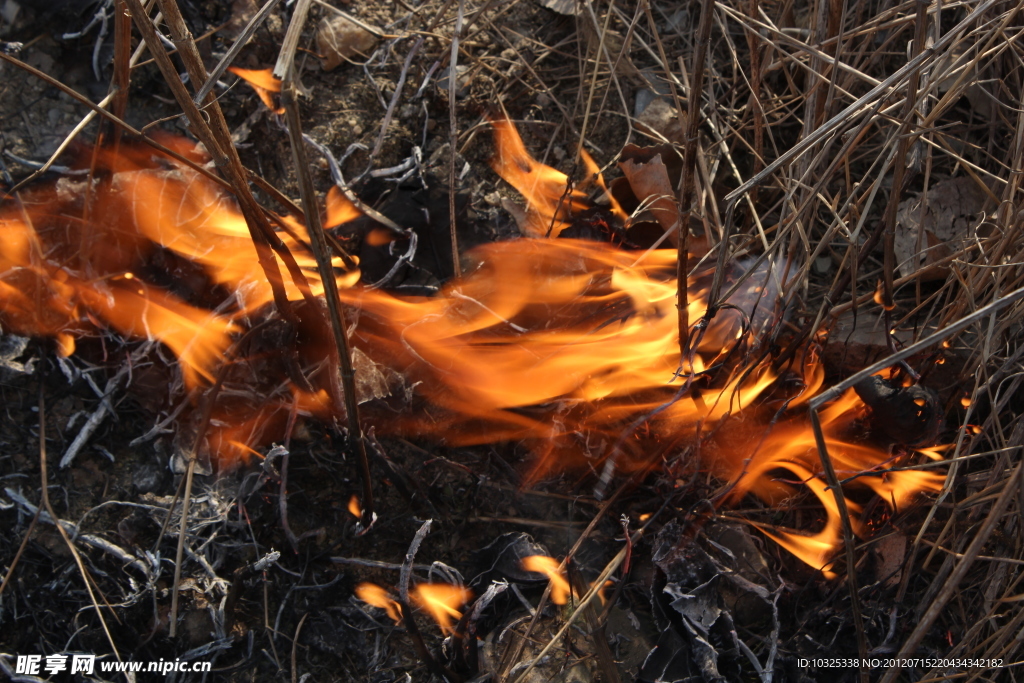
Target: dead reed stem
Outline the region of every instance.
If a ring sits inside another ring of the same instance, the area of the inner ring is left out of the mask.
[[[375,517],[372,482],[365,442],[359,418],[354,371],[350,346],[343,321],[338,290],[331,257],[321,219],[305,150],[297,99],[297,89],[294,83],[293,68],[289,67],[286,71],[282,89],[282,104],[285,109],[289,136],[298,177],[306,225],[310,235],[310,242],[323,283],[331,330],[341,370],[342,396],[334,396],[336,406],[344,405],[350,437],[357,454],[363,486],[363,495],[361,503],[363,529],[369,529]],[[331,368],[331,386],[336,388],[335,371]]]
[[[456,21],[452,36],[449,65],[448,89],[449,111],[449,132],[448,197],[451,250],[454,277],[459,278],[462,274],[460,254],[458,244],[456,204],[455,198],[456,190],[456,166],[458,143],[458,123],[456,102],[459,85],[458,67],[459,40],[463,30],[463,23],[465,8],[464,0],[459,0],[458,4]]]

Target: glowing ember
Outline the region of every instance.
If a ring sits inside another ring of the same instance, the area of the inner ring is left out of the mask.
[[[387,591],[382,587],[372,583],[364,582],[356,586],[355,591],[356,596],[362,601],[371,605],[385,610],[388,616],[396,622],[400,622],[402,618],[400,604],[389,596]]]
[[[443,632],[447,634],[452,633],[452,626],[453,620],[459,620],[462,615],[458,608],[472,599],[472,591],[467,588],[448,584],[426,583],[415,586],[410,592],[410,596],[415,603],[429,613],[438,624]]]
[[[522,565],[525,570],[543,574],[548,577],[551,583],[551,601],[558,605],[563,605],[567,603],[571,594],[570,584],[559,570],[560,563],[553,558],[546,556],[535,555],[522,558]]]

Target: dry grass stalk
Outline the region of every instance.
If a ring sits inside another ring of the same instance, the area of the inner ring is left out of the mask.
[[[351,351],[342,314],[331,254],[321,219],[306,153],[298,104],[294,65],[289,62],[285,65],[282,89],[282,102],[285,112],[295,165],[299,178],[299,185],[306,225],[310,235],[310,242],[324,286],[330,324],[341,373],[342,391],[334,390],[336,406],[344,405],[350,437],[356,450],[363,482],[363,493],[361,505],[363,527],[368,530],[375,518],[372,481],[362,428],[360,423]],[[301,28],[301,20],[306,16],[304,12],[296,14],[297,19],[295,25]],[[330,371],[333,387],[338,387],[333,367]]]

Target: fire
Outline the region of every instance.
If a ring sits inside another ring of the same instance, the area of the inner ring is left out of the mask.
[[[820,470],[818,449],[807,418],[801,417],[777,425],[764,435],[765,427],[756,428],[762,435],[747,434],[755,442],[765,437],[756,451],[747,457],[741,469],[735,466],[717,469],[719,476],[735,482],[727,501],[735,503],[750,491],[768,504],[777,505],[797,494],[799,485],[808,488],[822,505],[826,515],[824,528],[816,534],[760,527],[763,532],[810,566],[822,569],[827,577],[832,575],[828,569],[829,561],[836,548],[841,547],[842,521],[834,495],[819,476]],[[853,490],[868,488],[897,509],[905,507],[920,492],[939,492],[945,476],[937,472],[904,470],[871,475],[872,471],[883,469],[889,459],[888,454],[873,446],[842,438],[865,413],[864,405],[851,389],[820,414],[827,449],[840,480],[864,473],[846,488]],[[847,499],[854,533],[864,535],[864,528],[858,518],[859,505]],[[936,451],[924,449],[921,453],[932,458],[941,458]],[[779,476],[784,472],[792,476]]]
[[[727,484],[725,501],[735,503],[749,493],[774,506],[805,490],[819,500],[825,516],[815,533],[765,527],[763,531],[810,565],[825,568],[841,541],[841,525],[833,494],[823,483],[817,447],[803,405],[822,388],[825,370],[809,348],[803,362],[776,369],[753,352],[769,320],[776,295],[766,269],[754,272],[707,324],[693,327],[687,354],[680,356],[677,327],[675,250],[652,250],[643,256],[602,243],[543,237],[560,233],[575,214],[592,206],[581,189],[570,189],[567,176],[532,159],[510,121],[496,120],[494,169],[527,197],[529,238],[481,246],[469,254],[473,266],[431,298],[403,296],[357,286],[360,273],[339,256],[333,261],[343,303],[353,310],[351,337],[357,352],[403,379],[407,390],[367,405],[370,410],[390,401],[388,419],[369,423],[398,435],[435,438],[457,446],[523,439],[537,454],[530,481],[563,467],[594,468],[612,462],[616,471],[643,469],[672,458],[699,439],[702,467]],[[158,340],[178,356],[188,386],[212,381],[219,369],[237,369],[236,376],[255,377],[242,363],[225,366],[227,353],[257,321],[276,322],[266,312],[273,299],[238,206],[219,186],[185,164],[124,144],[118,153],[98,149],[93,182],[60,179],[53,187],[37,187],[0,207],[0,311],[4,326],[21,333],[56,337],[67,354],[94,327],[110,326],[125,336]],[[218,400],[207,441],[222,463],[247,459],[252,449],[279,437],[297,414],[336,418],[344,409],[332,401],[328,372],[316,371],[326,339],[315,339],[300,347],[237,352],[242,360],[309,351],[303,386],[281,368],[247,381],[262,383]],[[894,456],[863,438],[866,407],[851,390],[820,413],[827,448],[841,479],[855,478],[843,488],[873,492],[889,504],[902,508],[918,493],[940,489],[944,475],[933,471],[885,471]],[[276,216],[280,237],[318,297],[324,292],[303,224],[291,216]],[[688,320],[704,320],[713,273],[703,270],[688,281]],[[361,216],[358,207],[334,188],[326,197],[325,225],[331,228]],[[209,163],[206,154],[183,140],[162,141],[199,165]],[[546,571],[563,600],[569,588],[548,563]],[[744,269],[738,264],[724,275],[727,290]],[[286,296],[300,302],[303,293],[288,279]],[[593,160],[583,157],[591,178],[602,184]]]
[[[461,618],[462,614],[458,608],[470,601],[474,595],[470,589],[460,586],[436,583],[424,583],[414,586],[410,592],[410,597],[415,604],[426,611],[435,621],[446,635],[453,632],[452,622]],[[401,605],[391,597],[386,589],[373,583],[363,582],[355,588],[356,597],[366,603],[385,610],[390,618],[397,623],[402,619]]]
[[[571,594],[570,584],[559,570],[560,563],[552,557],[540,555],[524,557],[521,562],[524,569],[531,572],[541,573],[548,577],[551,583],[551,601],[558,605],[563,605],[567,603]]]
[[[211,381],[211,372],[230,344],[232,333],[239,329],[229,319],[183,302],[165,289],[142,282],[123,267],[114,266],[113,273],[89,273],[86,268],[76,269],[67,264],[74,259],[73,245],[51,243],[51,239],[64,237],[74,224],[65,222],[66,217],[45,215],[46,208],[26,201],[23,220],[16,215],[0,215],[0,287],[0,308],[11,327],[27,334],[58,336],[63,353],[69,355],[75,349],[74,336],[87,330],[91,319],[101,320],[127,337],[158,339],[178,355],[187,384],[194,385],[201,377]],[[111,260],[119,260],[120,254],[107,254]]]
[[[272,75],[272,69],[252,70],[233,66],[226,69],[250,85],[268,109],[277,114],[282,114],[285,110],[276,106],[270,93],[281,93],[281,81]]]
[[[527,201],[529,210],[526,224],[522,227],[528,235],[534,237],[557,236],[564,228],[568,227],[571,216],[590,207],[587,197],[581,190],[570,190],[568,177],[559,171],[537,162],[530,157],[514,125],[506,118],[496,118],[491,121],[494,131],[497,153],[490,163],[495,172],[522,194]]]
[[[888,311],[894,310],[895,306],[893,305],[885,305],[884,284],[882,280],[878,280],[875,291],[873,295],[873,301]],[[890,334],[895,334],[895,331],[890,331]]]
[[[126,336],[159,340],[178,355],[187,385],[194,386],[201,380],[212,381],[212,374],[241,328],[237,321],[273,300],[271,290],[261,270],[246,224],[236,204],[222,189],[180,161],[154,157],[145,150],[123,146],[118,156],[100,149],[91,209],[85,206],[87,183],[63,179],[54,186],[24,193],[20,210],[7,202],[0,213],[0,310],[12,329],[28,334],[58,336],[64,349],[74,350],[73,337],[84,333],[99,320]],[[290,229],[280,234],[316,294],[323,292],[304,226],[289,217],[279,218]],[[329,195],[328,219],[334,226],[356,216],[357,210],[336,190]],[[215,286],[224,288],[233,300],[218,313],[190,303],[188,299],[206,297]],[[210,161],[203,152],[175,138],[161,138],[162,142],[200,164]],[[341,286],[350,286],[358,280],[358,271],[346,272],[340,257],[335,259]],[[172,269],[161,286],[142,276],[161,267]],[[286,281],[289,298],[300,299],[299,289]]]
[[[362,510],[358,496],[353,494],[349,501],[347,508],[348,512],[357,519],[362,519]]]
[[[389,617],[397,623],[401,621],[402,617],[401,605],[388,594],[387,590],[380,586],[369,582],[364,582],[356,586],[355,591],[357,598],[366,603],[385,610]]]
[[[445,634],[453,633],[452,620],[459,620],[463,615],[457,608],[468,602],[472,599],[472,591],[467,588],[448,584],[426,583],[415,586],[410,593],[412,600],[431,615]]]

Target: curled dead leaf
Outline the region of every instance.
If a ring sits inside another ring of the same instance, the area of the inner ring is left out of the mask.
[[[670,233],[670,239],[676,244],[679,219],[679,210],[674,191],[667,168],[662,159],[662,155],[658,154],[648,161],[639,163],[631,158],[620,162],[620,167],[640,205],[647,208],[663,230]]]
[[[903,201],[899,205],[894,245],[900,274],[906,277],[922,271],[922,280],[933,280],[945,277],[949,267],[933,265],[958,250],[979,226],[979,215],[986,205],[987,193],[970,177],[958,177],[937,182],[927,193]]]

